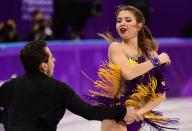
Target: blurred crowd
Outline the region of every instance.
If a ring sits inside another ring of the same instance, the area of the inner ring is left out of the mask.
[[[43,12],[39,9],[35,10],[31,13],[31,17],[32,21],[26,37],[27,38],[24,38],[19,34],[17,29],[17,25],[14,19],[8,19],[7,21],[1,22],[0,23],[0,42],[15,42],[23,40],[31,41],[34,40],[50,40],[71,39],[83,39],[85,38],[82,33],[82,31],[87,22],[89,18],[93,16],[97,16],[102,10],[102,5],[101,0],[54,0],[53,6],[54,10],[51,18],[49,19],[45,19]],[[79,10],[77,11],[73,11],[71,10]]]
[[[82,32],[89,18],[94,16],[98,16],[102,11],[102,1],[100,0],[54,0],[53,6],[54,10],[51,18],[49,19],[45,19],[43,14],[41,10],[34,10],[31,14],[32,22],[28,31],[27,35],[24,39],[20,34],[17,29],[17,25],[15,20],[10,18],[6,21],[0,22],[0,42],[14,42],[26,40],[29,41],[42,39],[43,40],[53,40],[70,39],[74,40],[75,39],[85,39],[85,37]],[[153,13],[153,8],[149,5],[149,0],[124,0],[122,4],[126,4],[134,6],[142,11],[146,19],[146,24],[149,21]],[[182,33],[183,38],[184,37],[192,37],[192,22],[190,22],[186,24]],[[77,11],[72,11],[74,10],[79,10]]]
[[[29,41],[42,39],[43,40],[49,40],[53,39],[53,34],[51,29],[50,24],[48,20],[44,19],[43,14],[40,10],[36,10],[31,13],[32,18],[32,24],[29,31],[28,32],[27,38],[24,39]],[[7,21],[3,22],[0,23],[0,42],[15,42],[23,40],[21,36],[18,32],[16,23],[14,19],[8,19]]]
[[[20,37],[16,29],[16,21],[15,23],[14,19],[9,19],[5,22],[0,22],[0,42],[15,42],[20,40]]]

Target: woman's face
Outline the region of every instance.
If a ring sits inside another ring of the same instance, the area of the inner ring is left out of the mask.
[[[121,11],[120,11],[117,17],[116,28],[116,29],[118,33],[122,39],[127,40],[132,38],[137,37],[138,33],[139,29],[140,31],[141,23],[137,23],[136,19],[134,15],[131,11],[125,10]]]

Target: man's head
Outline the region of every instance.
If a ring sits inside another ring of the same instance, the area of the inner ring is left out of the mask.
[[[21,49],[20,54],[20,59],[27,74],[37,74],[41,72],[45,73],[47,76],[51,77],[53,76],[54,68],[54,64],[55,58],[53,57],[51,52],[47,46],[46,42],[44,41],[32,41],[34,42],[30,42]]]
[[[39,10],[34,10],[31,14],[33,20],[37,22],[42,19],[43,19],[43,13]]]

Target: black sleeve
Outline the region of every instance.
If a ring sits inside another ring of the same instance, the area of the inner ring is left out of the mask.
[[[0,108],[0,123],[2,123],[2,110]]]
[[[14,81],[12,78],[12,80],[5,82],[0,88],[0,107],[4,107],[3,108],[7,107],[12,99],[14,88],[13,89],[14,85]]]
[[[3,84],[0,88],[0,107],[2,107],[2,108],[6,105],[9,94],[6,93],[8,93],[7,90],[9,90],[9,85],[11,85],[7,82]]]
[[[4,106],[3,105],[3,88],[4,90],[3,86],[4,85],[0,86],[0,107]]]
[[[72,112],[89,120],[99,120],[110,119],[114,119],[117,121],[119,121],[123,119],[126,113],[126,108],[124,107],[119,106],[109,107],[105,107],[93,106],[83,101],[68,85],[64,84],[60,87],[62,94],[62,102],[64,102],[67,109]]]
[[[5,126],[3,127],[7,127],[7,122],[8,120],[6,116],[7,116],[7,109],[9,104],[11,100],[12,92],[11,88],[12,86],[12,82],[5,82],[0,88],[0,123],[1,123]]]

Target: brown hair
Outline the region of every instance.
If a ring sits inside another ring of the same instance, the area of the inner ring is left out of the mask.
[[[138,33],[138,45],[142,52],[143,53],[147,55],[148,55],[148,52],[153,50],[157,51],[158,47],[150,31],[146,25],[145,24],[145,20],[144,16],[142,12],[136,8],[132,6],[124,5],[120,5],[122,6],[118,6],[118,8],[115,14],[116,14],[116,18],[120,12],[126,10],[131,11],[134,15],[136,19],[136,20],[138,23],[142,23],[143,25],[143,26],[139,32]],[[104,35],[107,41],[114,42],[115,40],[110,33],[106,32],[102,35]]]
[[[39,40],[37,41],[33,41],[28,43],[21,49],[20,54],[20,59],[22,63],[26,73],[29,74],[36,74],[40,72],[39,65],[44,62],[47,63],[48,61],[49,56],[45,50],[45,48],[47,45],[45,41]]]

